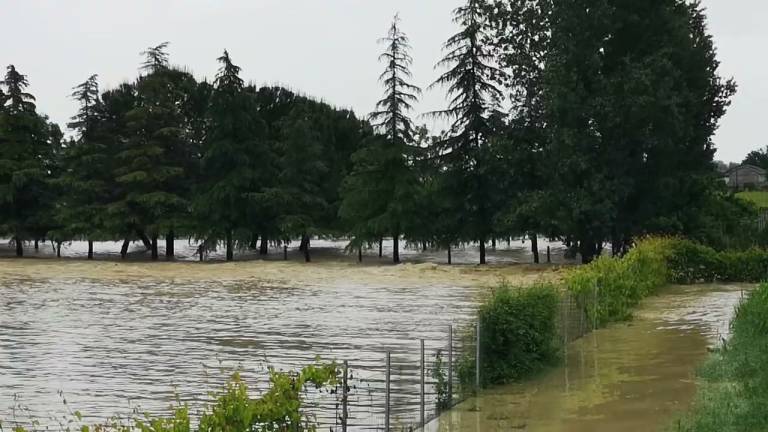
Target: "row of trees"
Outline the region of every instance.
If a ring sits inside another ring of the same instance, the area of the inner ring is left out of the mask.
[[[719,76],[716,54],[701,5],[680,0],[629,1],[579,0],[469,0],[453,14],[460,31],[446,42],[441,74],[431,87],[446,88],[449,103],[445,110],[429,114],[449,119],[450,128],[435,137],[409,117],[422,89],[412,83],[410,44],[396,17],[384,41],[383,97],[367,120],[281,88],[248,86],[226,50],[218,60],[221,66],[214,82],[198,82],[187,71],[170,65],[165,44],[148,49],[138,79],[101,93],[95,75],[74,89],[81,108],[68,126],[77,136],[64,141],[60,130],[37,113],[24,76],[9,66],[0,96],[0,231],[15,238],[19,255],[23,240],[47,237],[57,241],[125,239],[123,254],[130,240],[142,239],[157,259],[159,238],[166,238],[166,254],[173,255],[173,239],[180,236],[198,239],[204,248],[224,244],[229,260],[238,246],[266,249],[268,242],[286,243],[298,239],[308,261],[310,237],[320,235],[349,236],[353,251],[392,237],[395,262],[399,262],[398,239],[448,249],[461,243],[479,243],[481,263],[485,263],[485,243],[521,234],[531,238],[536,261],[538,235],[564,240],[589,261],[610,244],[614,253],[623,253],[637,236],[652,233],[683,234],[707,240],[714,216],[731,208],[715,179],[713,135],[736,87]]]

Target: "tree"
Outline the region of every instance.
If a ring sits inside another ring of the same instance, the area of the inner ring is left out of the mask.
[[[228,262],[234,259],[234,243],[236,238],[249,239],[252,233],[248,230],[250,218],[254,215],[254,205],[249,195],[260,190],[260,183],[263,173],[260,167],[267,151],[263,137],[263,126],[255,108],[255,99],[244,91],[244,83],[239,74],[241,69],[231,61],[228,51],[217,59],[221,65],[216,77],[209,111],[208,130],[203,148],[202,167],[202,178],[195,202],[195,210],[201,226],[201,234],[210,241],[224,239],[226,246],[226,255]]]
[[[768,169],[768,147],[752,151],[748,154],[742,162],[742,164],[747,164],[756,166],[764,169]]]
[[[39,217],[43,214],[46,202],[44,202],[48,179],[47,165],[53,160],[51,144],[52,133],[58,128],[50,127],[45,119],[37,114],[34,96],[25,91],[29,84],[26,76],[20,73],[13,65],[9,65],[4,78],[0,83],[5,88],[2,99],[3,103],[0,107],[0,231],[11,235],[16,245],[16,256],[23,256],[23,242],[36,235],[39,227]]]
[[[480,264],[486,264],[486,243],[493,233],[493,221],[497,210],[492,201],[498,195],[494,189],[494,180],[488,175],[494,159],[490,146],[494,130],[491,119],[504,95],[494,82],[505,74],[493,64],[495,58],[488,44],[486,4],[483,0],[469,0],[467,4],[454,10],[454,21],[461,27],[461,31],[449,38],[445,45],[446,55],[436,66],[449,69],[431,85],[447,87],[450,102],[446,110],[433,113],[452,120],[450,136],[438,144],[443,167],[443,190],[452,213],[460,218],[462,239],[477,241],[480,247]]]
[[[167,233],[167,238],[173,238],[174,230],[188,221],[189,199],[189,182],[184,180],[195,162],[195,155],[191,150],[186,135],[189,128],[183,111],[189,91],[194,85],[194,80],[189,73],[170,68],[165,51],[166,42],[141,53],[147,57],[141,69],[149,74],[139,77],[135,84],[136,104],[126,115],[128,138],[117,158],[119,162],[116,181],[122,185],[124,192],[117,202],[111,204],[113,211],[126,215],[129,224],[139,227],[150,235],[152,258],[158,259],[158,238],[161,233]]]
[[[71,97],[80,103],[80,109],[67,126],[77,133],[77,138],[64,149],[62,160],[63,171],[56,181],[61,194],[57,217],[63,228],[57,237],[84,238],[88,241],[88,259],[93,259],[93,240],[106,237],[104,225],[105,207],[108,197],[108,188],[111,176],[110,160],[103,143],[100,128],[102,112],[97,75],[92,75],[87,80],[75,87]]]
[[[688,4],[678,0],[657,0],[649,2],[578,0],[570,2],[555,2],[552,10],[551,42],[546,65],[546,94],[551,143],[552,196],[560,203],[557,219],[565,235],[578,242],[583,261],[588,262],[601,252],[606,241],[612,242],[614,253],[622,253],[636,236],[651,233],[687,233],[715,180],[712,159],[715,151],[711,139],[735,89],[735,84],[720,77],[713,43],[706,30],[705,17],[698,3]]]
[[[400,263],[399,242],[408,214],[413,208],[412,201],[416,179],[412,168],[414,155],[413,142],[413,124],[408,114],[421,91],[418,87],[408,82],[412,60],[408,38],[399,27],[399,17],[395,15],[387,36],[380,41],[387,46],[379,59],[387,64],[379,79],[385,89],[384,97],[377,103],[377,110],[370,115],[370,120],[382,136],[369,139],[364,147],[354,157],[355,167],[345,183],[343,191],[344,199],[340,212],[341,216],[353,223],[352,231],[357,243],[369,240],[371,236],[382,236],[386,233],[393,235],[393,262]]]

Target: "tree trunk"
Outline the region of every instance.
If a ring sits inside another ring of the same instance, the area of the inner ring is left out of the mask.
[[[60,240],[57,244],[56,248],[57,258],[61,258],[61,244]]]
[[[492,249],[495,250],[497,246],[497,242],[495,237],[493,238],[492,239]]]
[[[266,236],[262,236],[261,239],[259,255],[264,256],[268,255],[268,240]]]
[[[305,262],[309,263],[310,261],[311,263],[310,250],[310,237],[307,235],[303,235],[302,238],[301,242],[304,246],[304,250],[303,250],[305,258]]]
[[[447,254],[448,261],[448,265],[452,265],[452,258],[451,247],[452,246],[448,245]]]
[[[300,239],[299,251],[304,252],[308,246],[308,244],[309,240],[307,236],[302,236],[301,241]]]
[[[550,264],[552,263],[551,258],[551,251],[550,246],[547,246],[547,253],[546,251],[547,257],[547,263]]]
[[[167,258],[174,258],[175,254],[175,234],[173,230],[170,230],[167,234],[166,239],[165,237],[166,247],[165,254]]]
[[[597,254],[598,248],[596,242],[592,240],[587,239],[583,239],[579,241],[579,251],[581,255],[582,264],[588,264],[592,262],[595,258]]]
[[[127,257],[128,250],[130,245],[130,241],[129,239],[125,239],[122,245],[121,250],[121,258],[124,259]]]
[[[379,241],[379,258],[382,258],[383,256],[383,237],[381,237]]]
[[[202,262],[204,261],[205,247],[205,241],[203,241],[198,247],[197,252],[199,255],[199,261]]]
[[[159,259],[158,246],[158,234],[153,234],[151,241],[151,257],[152,261],[156,261]]]
[[[533,233],[529,233],[529,237],[531,241],[531,248],[535,264],[539,264],[540,263],[540,259],[538,245],[538,239],[537,234]]]
[[[152,250],[152,242],[146,234],[144,234],[144,231],[136,231],[136,233],[139,237],[139,240],[144,244],[144,248],[148,250]]]
[[[39,243],[38,239],[35,239],[34,242],[34,247],[35,251],[38,251],[39,249]]]
[[[254,250],[256,250],[258,247],[258,238],[259,238],[258,234],[252,234],[251,239],[249,243],[249,249]]]
[[[93,241],[89,239],[88,242],[88,260],[93,260]]]
[[[363,259],[362,254],[362,245],[358,247],[358,262],[361,263],[362,263]]]
[[[480,265],[484,265],[487,263],[486,258],[486,242],[485,238],[481,238],[479,246],[480,250]]]
[[[232,230],[227,230],[226,237],[226,261],[233,261],[234,257],[233,244],[233,239]]]
[[[399,245],[399,233],[394,233],[393,236],[393,261],[395,264],[399,264],[400,262]]]
[[[23,247],[23,239],[22,241],[18,235],[15,238],[15,247],[16,257],[23,257],[24,252]]]
[[[287,261],[288,259],[288,249],[287,244],[284,243],[283,247],[284,257],[284,261]]]
[[[428,246],[426,241],[422,241],[422,252],[427,252]]]

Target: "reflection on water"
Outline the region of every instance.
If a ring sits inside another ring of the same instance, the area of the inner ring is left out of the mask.
[[[178,391],[181,399],[198,408],[208,392],[221,386],[232,369],[241,366],[248,384],[263,386],[265,364],[287,369],[307,365],[319,354],[326,359],[348,360],[358,376],[366,370],[381,370],[387,349],[396,358],[418,364],[418,339],[426,338],[428,348],[443,347],[448,325],[465,323],[473,313],[477,289],[424,283],[419,288],[376,284],[353,284],[337,281],[332,285],[283,286],[265,285],[255,281],[157,282],[42,279],[0,279],[0,418],[9,418],[16,393],[37,416],[61,415],[67,412],[56,393],[62,389],[69,405],[98,421],[115,414],[127,414],[139,404],[143,411],[164,412]]]
[[[495,249],[488,246],[487,257],[489,264],[533,263],[530,241],[514,240],[509,243],[500,241]],[[350,254],[345,251],[348,241],[315,239],[311,244],[312,260],[327,261],[357,261],[357,253]],[[443,250],[431,250],[424,251],[419,247],[400,241],[400,258],[405,262],[424,263],[447,263],[447,252]],[[546,262],[546,247],[551,247],[551,258],[554,263],[570,263],[574,260],[565,258],[565,249],[561,242],[549,242],[545,239],[539,239],[539,246],[542,262]],[[195,261],[199,259],[196,241],[178,240],[174,243],[176,259],[183,261]],[[477,264],[479,260],[479,250],[475,245],[452,249],[452,261],[456,264]],[[121,242],[95,242],[94,252],[97,259],[120,259]],[[283,260],[283,249],[271,246],[268,257],[260,257],[257,251],[244,249],[237,251],[235,258],[239,260],[267,259],[272,260]],[[87,242],[78,241],[62,244],[62,256],[66,258],[86,258],[88,249]],[[32,243],[26,243],[25,256],[54,258],[56,254],[53,244],[40,242],[38,250],[34,250]],[[148,260],[149,254],[139,241],[130,246],[128,260]],[[378,245],[370,249],[364,249],[364,262],[373,263],[380,263],[378,256]],[[9,240],[0,240],[0,256],[12,256],[16,253]],[[303,260],[303,253],[298,251],[298,243],[294,242],[288,247],[289,260]],[[223,261],[225,257],[225,250],[220,248],[209,252],[207,260]],[[392,252],[392,240],[385,240],[383,246],[384,260],[390,259]],[[159,253],[164,259],[165,242],[160,240]]]
[[[659,430],[668,425],[674,414],[687,406],[695,390],[693,379],[695,366],[707,356],[707,345],[716,343],[725,333],[734,309],[740,298],[742,287],[734,286],[670,287],[660,295],[647,300],[639,310],[633,322],[599,330],[570,345],[565,355],[565,364],[532,382],[493,389],[477,399],[470,399],[428,426],[429,431],[491,432],[496,431],[586,432],[643,432]]]

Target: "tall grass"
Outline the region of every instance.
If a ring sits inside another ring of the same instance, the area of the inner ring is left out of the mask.
[[[739,306],[732,324],[732,338],[717,351],[699,371],[699,388],[696,399],[690,412],[675,424],[672,430],[683,432],[737,432],[768,431],[768,284],[763,284],[748,297],[747,301]]]

